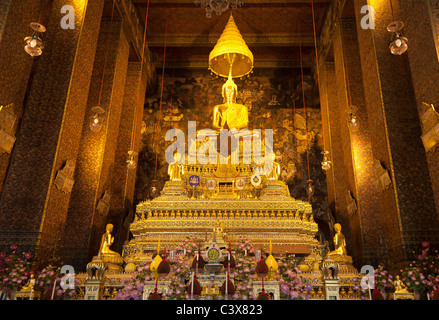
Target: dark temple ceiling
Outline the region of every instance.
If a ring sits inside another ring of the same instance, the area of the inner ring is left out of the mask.
[[[196,5],[193,0],[150,0],[149,5],[147,27],[147,39],[150,50],[156,55],[158,62],[162,61],[164,54],[164,47],[166,41],[166,67],[196,67],[207,68],[208,62],[208,55],[215,45],[226,25],[231,13],[244,39],[255,57],[255,67],[300,67],[300,46],[303,54],[303,66],[309,66],[314,56],[314,44],[313,17],[311,0],[244,0],[244,5],[234,10],[229,9],[218,17],[213,13],[211,18],[207,18],[204,9]],[[314,0],[314,8],[317,36],[319,34],[331,0]],[[139,15],[145,20],[149,0],[132,0],[139,11]]]

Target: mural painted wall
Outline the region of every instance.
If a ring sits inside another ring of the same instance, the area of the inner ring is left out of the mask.
[[[313,80],[308,69],[304,76],[304,85],[306,109],[303,105],[302,80],[300,69],[255,69],[250,76],[243,79],[235,79],[238,89],[237,103],[245,104],[249,111],[249,129],[274,129],[274,147],[277,162],[281,164],[281,179],[288,185],[292,198],[308,200],[305,188],[309,175],[315,183],[315,193],[311,201],[315,217],[327,220],[328,215],[325,172],[321,168],[323,142],[321,132],[321,116],[318,97],[313,95]],[[155,90],[147,95],[142,126],[142,145],[139,155],[138,178],[136,190],[136,201],[142,201],[151,197],[150,190],[154,179],[158,190],[161,190],[168,179],[166,162],[164,153],[169,143],[165,141],[164,136],[171,127],[183,130],[187,136],[188,121],[196,121],[197,129],[211,128],[213,107],[224,102],[220,92],[225,79],[211,75],[208,70],[198,69],[174,69],[166,70],[163,85],[161,77],[158,78]],[[161,70],[156,73],[162,74]]]

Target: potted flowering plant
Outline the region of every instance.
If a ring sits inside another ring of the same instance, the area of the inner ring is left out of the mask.
[[[180,244],[180,250],[183,250],[183,253],[186,255],[190,256],[198,250],[198,245],[197,245],[195,236],[189,236],[191,237],[186,237]]]
[[[171,267],[170,280],[170,284],[168,290],[164,292],[164,296],[170,299],[175,300],[190,299],[189,295],[185,295],[185,286],[186,288],[185,280],[189,279],[188,283],[193,279],[190,279],[191,274],[191,267],[192,263],[191,258],[184,254],[178,254],[174,260],[169,262]],[[189,252],[194,252],[194,247],[195,246],[191,245],[188,250],[192,250]]]
[[[234,300],[250,300],[255,299],[255,295],[253,291],[252,285],[252,281],[254,277],[255,269],[255,262],[254,257],[248,256],[238,256],[236,259],[236,264],[234,272],[235,287],[236,291],[233,297]]]
[[[279,268],[277,272],[280,276],[279,284],[280,288],[281,298],[288,300],[309,300],[309,294],[313,289],[312,285],[306,282],[301,276],[302,272],[300,268],[296,264],[296,260],[294,256],[288,258],[281,258],[278,262]]]
[[[409,266],[401,271],[402,281],[411,289],[415,292],[415,299],[419,299],[423,296],[436,290],[435,286],[436,280],[439,275],[439,255],[437,250],[431,250],[429,241],[424,241],[422,244],[422,250],[420,254],[413,253],[416,258]]]
[[[0,288],[3,293],[9,293],[11,299],[14,299],[15,292],[21,288],[25,284],[26,284],[29,277],[33,272],[30,269],[30,264],[31,254],[27,252],[22,252],[20,255],[17,251],[19,247],[15,244],[10,246],[10,253],[0,252]]]
[[[420,300],[419,295],[425,292],[428,288],[427,279],[421,271],[419,267],[414,266],[411,264],[406,268],[401,271],[401,280],[405,283],[408,288],[412,289],[415,293],[415,299]]]
[[[42,269],[39,273],[36,279],[35,288],[36,289],[42,292],[44,297],[46,291],[48,291],[51,285],[59,274],[59,270],[55,267],[51,265],[48,265],[48,266]]]
[[[255,269],[255,259],[253,255],[255,251],[253,245],[250,240],[244,237],[240,237],[239,242],[236,243],[234,247],[236,255],[235,260],[235,268],[232,275],[234,276],[235,286],[235,292],[233,296],[233,300],[252,300],[257,297],[253,291],[252,281],[254,277]]]
[[[117,300],[142,300],[143,298],[144,285],[145,281],[149,281],[153,279],[151,272],[149,263],[151,262],[150,258],[144,266],[139,266],[130,279],[126,279],[124,283],[124,287],[120,290],[118,292],[115,298]]]
[[[426,292],[432,293],[432,291],[436,291],[435,284],[437,285],[437,280],[439,276],[439,255],[438,250],[431,250],[429,241],[424,241],[422,244],[422,250],[415,261],[413,261],[413,265],[417,267],[425,278],[421,280],[426,282]]]
[[[378,268],[374,269],[375,287],[376,288],[380,291],[384,298],[385,300],[387,296],[387,293],[392,292],[393,292],[394,288],[393,276],[385,269],[383,265],[379,264]]]

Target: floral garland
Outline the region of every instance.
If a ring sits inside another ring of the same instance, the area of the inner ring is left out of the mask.
[[[5,252],[0,252],[0,288],[3,292],[7,292],[13,290],[19,290],[22,286],[26,284],[28,279],[32,273],[34,272],[30,270],[30,264],[31,254],[27,252],[17,253],[18,247],[16,244],[10,246],[10,253],[8,254]]]

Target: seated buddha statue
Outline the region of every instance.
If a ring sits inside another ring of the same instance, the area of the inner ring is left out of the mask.
[[[409,293],[407,287],[402,280],[401,281],[399,275],[397,275],[394,283],[395,289],[395,293]]]
[[[218,131],[222,129],[227,129],[231,130],[235,129],[239,131],[241,129],[247,128],[248,122],[248,110],[246,106],[241,104],[236,103],[236,99],[238,91],[237,86],[234,82],[230,72],[228,79],[222,88],[222,96],[225,103],[215,106],[213,112],[213,128]]]
[[[170,178],[170,181],[181,181],[182,179],[182,174],[184,174],[184,170],[182,165],[179,162],[181,158],[181,156],[179,153],[175,153],[174,156],[174,162],[170,163],[168,167],[168,174]]]
[[[110,256],[121,256],[117,252],[110,250],[110,246],[113,244],[114,238],[115,237],[112,237],[111,233],[113,230],[113,225],[111,224],[107,224],[106,229],[106,233],[104,233],[102,237],[99,251],[99,255]]]
[[[278,162],[275,162],[275,155],[276,154],[272,153],[272,157],[273,161],[272,164],[271,171],[266,173],[266,176],[268,180],[273,180],[271,181],[278,180],[280,173],[281,170],[280,165]]]
[[[27,283],[22,287],[20,291],[23,292],[30,292],[34,290],[34,288],[36,281],[34,274],[31,274],[29,279]]]
[[[335,250],[330,252],[329,253],[330,256],[335,255],[341,255],[346,256],[347,254],[345,237],[341,232],[341,225],[337,222],[334,226],[334,231],[335,229],[336,233],[333,240],[334,242]]]

